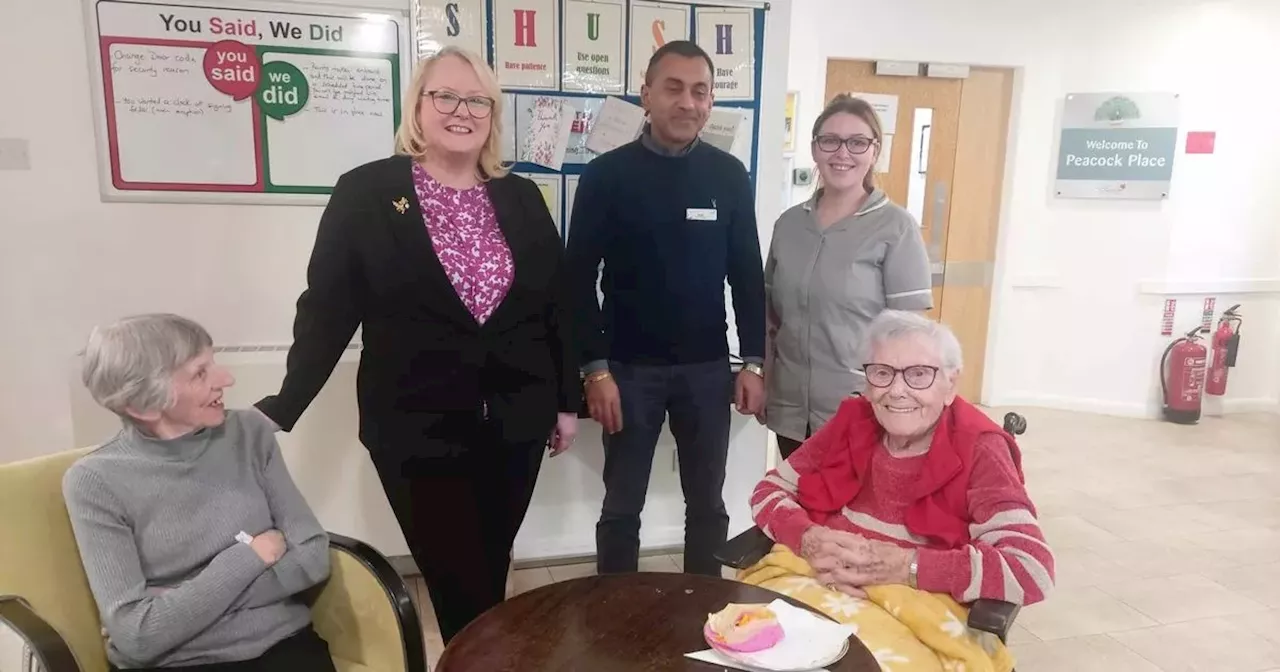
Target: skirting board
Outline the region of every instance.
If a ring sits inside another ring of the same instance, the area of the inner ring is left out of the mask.
[[[596,553],[582,555],[559,557],[552,559],[523,559],[515,561],[512,568],[516,570],[545,567],[555,567],[568,565],[594,563],[596,559]],[[393,556],[388,559],[395,570],[402,576],[407,577],[421,575],[412,556]],[[642,549],[639,554],[640,558],[682,554],[683,546],[672,546],[656,548]]]
[[[1112,416],[1151,419],[1160,418],[1160,407],[1154,400],[1147,404],[1128,402],[1117,402],[1098,399],[1070,397],[1017,392],[994,399],[990,405],[994,407],[1035,407]],[[1264,398],[1240,399],[1217,399],[1208,397],[1204,406],[1206,416],[1245,413],[1280,413],[1280,400]]]
[[[515,568],[562,565],[595,561],[594,535],[585,542],[581,534],[572,538],[562,537],[542,539],[535,543],[516,545]],[[683,528],[678,525],[664,528],[643,532],[641,556],[662,555],[683,552]],[[418,575],[418,571],[412,558],[408,556],[394,556],[389,559],[396,570],[403,576]],[[741,531],[731,529],[729,533],[731,537]]]

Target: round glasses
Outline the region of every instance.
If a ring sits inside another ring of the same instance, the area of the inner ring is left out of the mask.
[[[482,96],[462,97],[452,92],[435,90],[426,92],[423,94],[431,99],[434,107],[440,114],[451,115],[455,113],[461,105],[465,104],[468,112],[473,118],[485,118],[491,115],[495,102],[492,98]]]
[[[818,149],[826,153],[836,153],[842,145],[852,154],[857,155],[864,154],[877,142],[873,139],[861,135],[844,138],[834,135],[822,135],[814,137],[814,142]]]
[[[877,388],[886,388],[892,385],[896,377],[901,373],[904,383],[910,388],[916,390],[925,390],[932,386],[935,380],[940,367],[925,365],[915,365],[900,369],[883,364],[870,363],[864,364],[863,369],[868,384]]]

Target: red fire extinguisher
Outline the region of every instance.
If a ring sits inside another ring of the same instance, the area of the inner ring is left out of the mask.
[[[1198,326],[1185,335],[1171,343],[1165,350],[1161,360],[1161,381],[1163,413],[1166,420],[1180,424],[1196,424],[1201,416],[1202,390],[1205,381],[1207,350],[1201,342]]]
[[[1238,352],[1242,319],[1238,313],[1239,305],[1235,305],[1224,312],[1219,321],[1217,330],[1214,334],[1212,342],[1213,348],[1213,355],[1205,387],[1206,394],[1220,396],[1226,393],[1228,375],[1228,368],[1235,366]]]

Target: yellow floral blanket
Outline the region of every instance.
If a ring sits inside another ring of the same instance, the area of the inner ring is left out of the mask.
[[[856,635],[874,655],[883,670],[894,672],[1010,672],[1014,664],[1012,654],[995,636],[967,628],[968,610],[947,595],[928,593],[902,585],[867,587],[867,599],[855,598],[824,587],[814,577],[814,572],[807,562],[782,545],[775,545],[772,551],[754,566],[739,572],[738,580],[772,590],[809,605],[839,622],[857,626]]]

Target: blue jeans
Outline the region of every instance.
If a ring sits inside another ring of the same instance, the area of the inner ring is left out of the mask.
[[[680,480],[686,504],[684,564],[685,573],[720,576],[720,567],[713,555],[726,542],[729,518],[722,498],[729,439],[733,382],[728,363],[723,360],[702,364],[659,366],[636,366],[611,362],[610,369],[620,390],[623,428],[618,434],[605,436],[604,482],[606,493],[596,532],[598,574],[638,571],[640,516],[644,506],[657,440],[668,415],[677,447]]]

